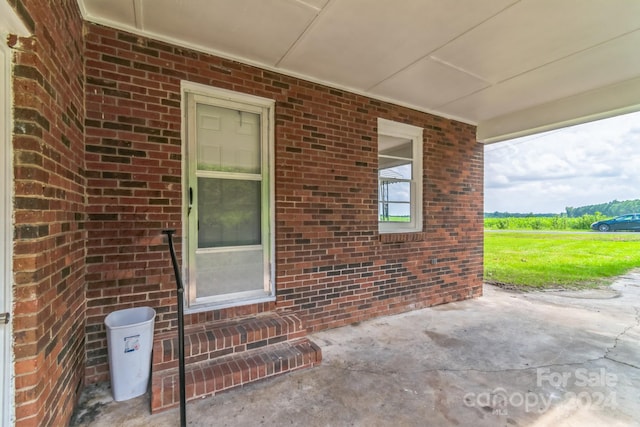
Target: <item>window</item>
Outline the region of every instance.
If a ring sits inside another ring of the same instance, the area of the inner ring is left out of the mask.
[[[183,82],[186,130],[186,170],[184,212],[186,216],[188,257],[187,266],[187,298],[189,312],[270,301],[275,297],[273,274],[273,225],[272,208],[273,204],[272,171],[273,147],[273,101],[265,99]]]
[[[422,231],[422,147],[423,135],[422,128],[378,118],[378,180],[379,188],[378,201],[379,233],[405,232],[417,232]]]

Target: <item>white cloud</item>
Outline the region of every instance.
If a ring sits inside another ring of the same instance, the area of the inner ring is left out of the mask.
[[[575,207],[608,202],[612,200],[640,199],[640,112],[609,119],[489,145],[485,149],[485,212],[497,211],[547,213],[561,213],[569,206]]]

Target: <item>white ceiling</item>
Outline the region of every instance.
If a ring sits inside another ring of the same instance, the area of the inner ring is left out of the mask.
[[[78,0],[85,19],[110,26],[348,90],[477,125],[479,141],[491,142],[640,109],[640,0],[171,0]]]

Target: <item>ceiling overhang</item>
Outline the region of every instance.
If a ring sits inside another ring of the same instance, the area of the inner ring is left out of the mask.
[[[636,0],[599,1],[587,0],[412,0],[209,0],[77,0],[86,20],[324,84],[475,125],[479,141],[488,143],[593,120],[640,109],[640,2]]]

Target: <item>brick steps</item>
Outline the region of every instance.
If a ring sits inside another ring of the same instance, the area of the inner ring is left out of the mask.
[[[186,399],[190,400],[213,395],[219,392],[283,373],[319,364],[322,358],[320,348],[306,338],[306,333],[296,316],[271,314],[270,315],[224,322],[214,322],[185,328],[185,355]],[[173,334],[160,334],[155,337],[151,383],[151,409],[152,413],[179,405],[179,386],[177,336]]]

